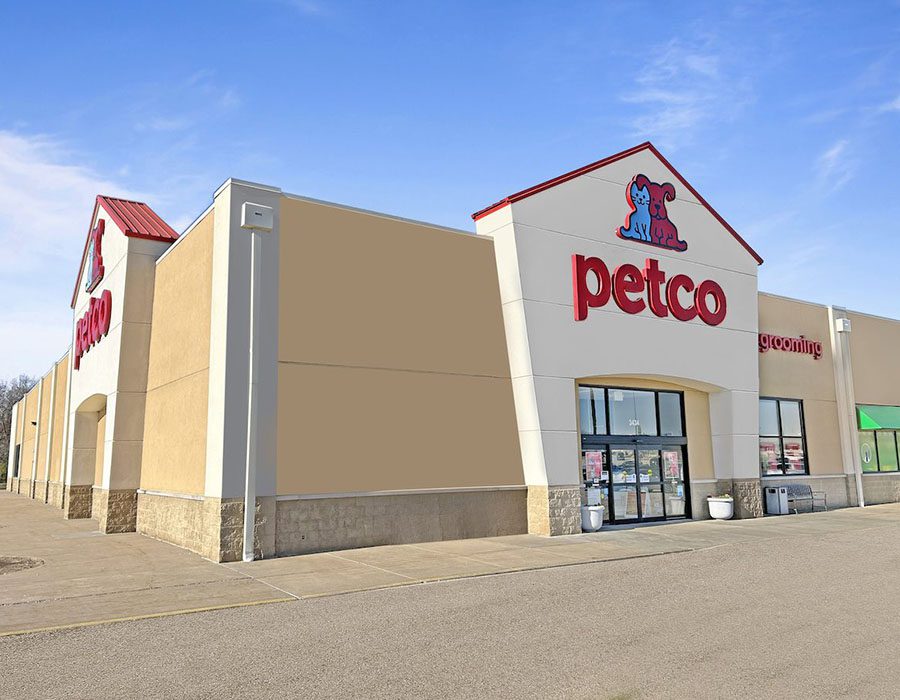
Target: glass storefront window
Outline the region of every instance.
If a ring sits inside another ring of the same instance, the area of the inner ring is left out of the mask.
[[[802,426],[799,402],[793,401],[779,401],[781,420],[781,434],[785,436],[799,437],[802,436]]]
[[[803,474],[806,472],[805,463],[805,456],[802,439],[798,439],[785,438],[783,442],[784,474]]]
[[[660,435],[665,436],[683,436],[683,425],[681,405],[681,398],[679,394],[667,392],[658,393],[659,411]]]
[[[876,441],[879,471],[898,471],[898,459],[895,433],[892,431],[876,431]]]
[[[777,401],[770,399],[760,399],[759,406],[759,434],[762,436],[779,436],[778,413]]]
[[[579,422],[581,433],[582,506],[605,505],[604,520],[615,523],[676,518],[684,518],[690,514],[690,496],[688,480],[688,456],[682,393],[675,391],[660,391],[584,385],[577,388]]]
[[[642,391],[610,388],[608,392],[610,419],[610,432],[614,435],[657,435],[655,395],[653,391]]]
[[[858,437],[859,443],[861,464],[863,472],[878,472],[877,452],[875,441],[875,435],[873,431],[859,431]]]
[[[762,438],[761,436],[759,443],[760,468],[763,475],[778,475],[782,474],[781,463],[782,465],[781,441],[777,438]]]
[[[759,402],[759,450],[760,472],[764,476],[808,474],[808,462],[805,452],[805,441],[802,402],[798,400],[766,398],[761,398]]]
[[[579,390],[579,406],[581,435],[601,435],[606,434],[606,400],[603,388],[587,387],[581,386]]]

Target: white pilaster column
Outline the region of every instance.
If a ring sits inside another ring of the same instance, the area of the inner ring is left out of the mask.
[[[845,309],[839,307],[829,306],[829,322],[841,444],[842,461],[845,474],[854,481],[857,503],[861,507],[865,506],[856,412],[856,404],[850,350],[850,341],[851,325]]]
[[[51,382],[50,399],[47,434],[47,442],[45,455],[44,474],[44,481],[49,483],[50,468],[52,453],[53,435],[55,419],[56,389],[57,391],[57,369],[58,363],[55,363],[51,375]],[[47,487],[45,484],[45,491]],[[44,498],[46,501],[46,494]]]
[[[7,466],[7,490],[11,490],[12,486],[12,479],[14,475],[15,463],[15,452],[18,439],[17,431],[18,429],[18,417],[20,401],[12,406],[12,412],[9,439],[9,452]]]

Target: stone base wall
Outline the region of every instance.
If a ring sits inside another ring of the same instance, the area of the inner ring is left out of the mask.
[[[19,493],[19,477],[10,477],[8,481],[7,488],[10,491],[14,493]]]
[[[710,518],[706,496],[728,493],[734,498],[734,519],[762,517],[764,515],[762,493],[759,479],[720,479],[715,482],[690,483],[691,492],[692,519],[706,519]]]
[[[108,490],[93,486],[92,493],[92,505],[91,518],[98,520],[100,532],[113,533],[134,532],[136,528],[137,504],[137,491],[132,489]]]
[[[64,511],[66,519],[73,519],[90,518],[92,510],[92,491],[93,487],[90,485],[69,485],[64,487]]]
[[[278,556],[370,546],[521,534],[529,530],[525,490],[512,490],[453,492],[312,499],[278,500],[275,505],[275,552]]]
[[[17,492],[21,495],[25,495],[30,497],[31,493],[32,480],[19,477],[17,486],[18,486]]]
[[[52,506],[58,508],[62,508],[63,506],[64,485],[59,482],[50,482],[48,485],[48,492],[47,503]]]
[[[243,500],[173,496],[139,492],[137,496],[136,529],[142,534],[181,546],[216,562],[241,560],[243,552]],[[255,554],[257,558],[269,558],[275,555],[275,497],[257,498],[257,509],[255,535]]]
[[[862,478],[863,486],[863,493],[866,504],[871,505],[886,503],[900,502],[900,473],[881,473],[877,474],[863,474]]]
[[[46,503],[47,482],[42,480],[33,481],[32,488],[32,497],[33,499]]]
[[[527,505],[528,533],[551,536],[581,533],[581,486],[547,486],[533,485],[527,487]]]

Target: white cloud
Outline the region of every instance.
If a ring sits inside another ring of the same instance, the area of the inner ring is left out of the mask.
[[[0,231],[0,294],[6,302],[0,310],[0,338],[16,341],[0,343],[0,376],[10,376],[23,371],[33,374],[42,373],[66,350],[72,319],[68,305],[95,197],[101,193],[141,199],[142,195],[77,163],[76,156],[60,142],[45,136],[28,136],[7,131],[0,131]]]
[[[844,138],[834,143],[818,157],[816,161],[817,179],[821,186],[832,192],[839,189],[852,179],[858,166],[858,162],[851,152],[849,141]]]
[[[650,49],[647,54],[654,57],[635,69],[637,87],[621,95],[621,101],[640,107],[631,120],[631,128],[639,138],[652,139],[666,149],[673,150],[690,142],[700,129],[716,121],[729,120],[735,117],[742,107],[753,100],[749,81],[743,77],[729,74],[721,53],[713,47],[713,40],[707,36],[696,46],[688,46],[676,39]]]
[[[880,112],[900,112],[900,94],[895,99],[889,102],[882,105],[879,109]]]

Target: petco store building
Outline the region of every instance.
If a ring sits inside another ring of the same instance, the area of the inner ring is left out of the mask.
[[[762,517],[769,488],[790,484],[797,508],[841,507],[900,500],[897,433],[900,429],[900,375],[895,371],[900,322],[757,292],[757,271],[762,259],[649,142],[506,198],[474,214],[476,234],[304,198],[265,186],[229,179],[194,223],[178,235],[145,204],[99,196],[88,225],[74,291],[71,348],[14,409],[8,489],[56,507],[68,518],[95,518],[101,532],[137,531],[189,548],[216,561],[273,556],[361,546],[522,533],[554,535],[582,532],[582,515],[613,524],[709,517],[709,495],[730,493],[736,517]]]

